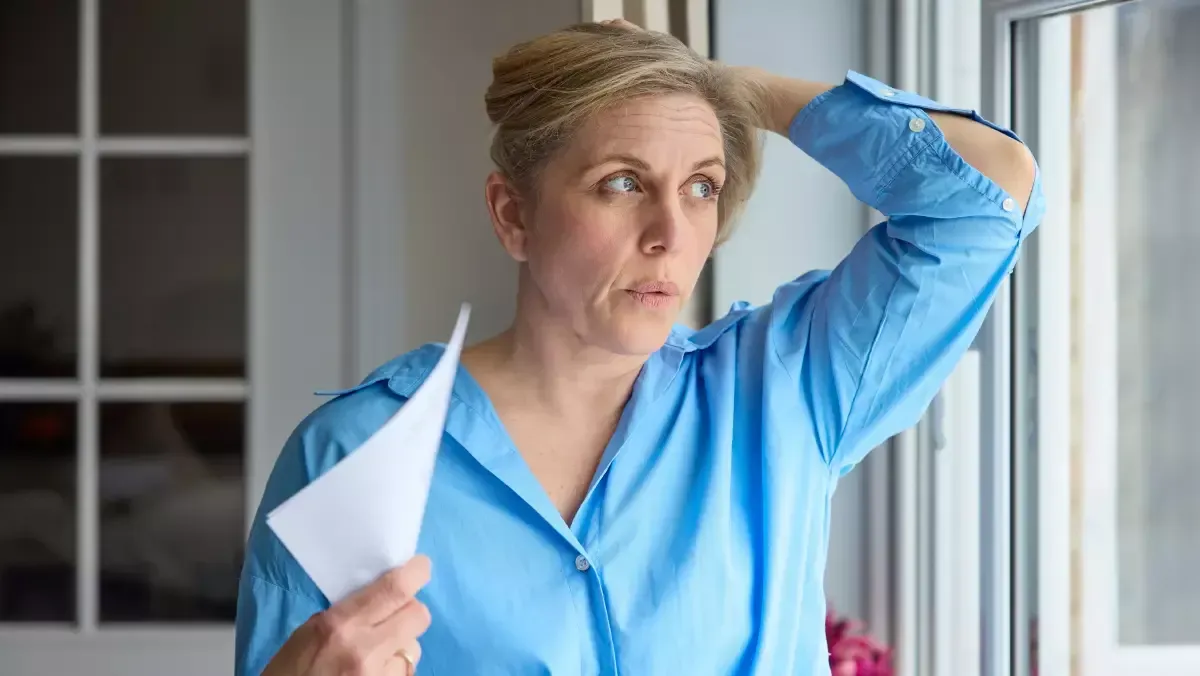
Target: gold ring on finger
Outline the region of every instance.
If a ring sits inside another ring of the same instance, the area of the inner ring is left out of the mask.
[[[407,676],[415,676],[416,668],[416,662],[407,649],[402,648],[395,654],[399,657],[407,664]]]

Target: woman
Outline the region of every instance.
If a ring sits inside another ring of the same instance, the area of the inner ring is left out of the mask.
[[[838,88],[708,63],[670,37],[616,22],[576,26],[517,46],[496,61],[486,108],[496,127],[486,198],[496,236],[520,267],[517,313],[509,330],[464,352],[419,544],[423,555],[332,608],[263,523],[262,515],[349,453],[404,404],[443,349],[432,344],[400,357],[323,406],[300,426],[280,456],[251,535],[240,591],[238,673],[303,674],[410,674],[418,660],[423,674],[828,674],[822,589],[831,499],[837,480],[873,447],[916,421],[975,334],[993,297],[1042,212],[1033,159],[1018,139],[979,120],[853,73]],[[714,246],[729,236],[733,216],[747,199],[758,167],[756,134],[760,127],[783,135],[844,180],[858,198],[887,215],[832,272],[811,273],[783,285],[765,307],[740,306],[696,333],[673,325]]]

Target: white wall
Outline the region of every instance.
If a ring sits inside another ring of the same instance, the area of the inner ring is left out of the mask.
[[[780,137],[772,134],[767,140],[762,178],[734,237],[716,254],[714,266],[714,309],[722,315],[736,299],[759,303],[768,301],[775,287],[809,270],[834,266],[866,230],[867,212],[836,177]],[[837,84],[842,82],[847,69],[867,70],[867,2],[863,0],[716,0],[714,57],[732,64],[761,66],[786,75]],[[866,577],[864,472],[858,470],[842,481],[835,498],[832,539],[828,565],[827,586],[830,602],[838,611],[863,618],[868,608],[864,596]]]
[[[561,0],[507,0],[503,2],[402,0],[357,3],[358,20],[356,120],[356,268],[358,272],[355,377],[360,377],[375,366],[422,343],[447,340],[461,301],[474,304],[469,340],[488,336],[504,328],[514,309],[516,269],[494,237],[483,200],[483,183],[492,166],[488,156],[489,126],[484,107],[484,92],[491,80],[490,61],[518,40],[531,38],[580,20],[581,3]]]

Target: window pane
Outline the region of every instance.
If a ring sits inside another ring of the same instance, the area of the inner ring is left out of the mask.
[[[247,266],[246,165],[241,158],[108,158],[101,162],[101,205],[100,236],[101,258],[100,315],[102,376],[205,376],[240,377],[245,373]]]
[[[247,8],[242,0],[122,0],[100,2],[100,126],[102,134],[164,135],[244,135],[246,131],[247,71]]]
[[[73,158],[0,156],[0,378],[73,377],[76,371],[78,276],[77,164]]]
[[[103,622],[157,621],[233,621],[238,577],[242,560],[245,519],[243,469],[245,426],[244,406],[239,403],[151,403],[103,403],[101,410],[100,498],[101,502],[100,549],[100,617]]]
[[[1193,583],[1200,566],[1200,540],[1195,536],[1200,523],[1199,456],[1195,446],[1196,421],[1200,408],[1200,354],[1195,345],[1200,326],[1200,231],[1195,218],[1195,195],[1200,185],[1200,134],[1196,134],[1195,111],[1200,109],[1200,1],[1140,2],[1114,10],[1118,15],[1118,261],[1118,333],[1119,487],[1118,528],[1121,642],[1141,644],[1200,643],[1200,586]]]
[[[77,132],[78,106],[79,23],[78,0],[3,0],[0,4],[0,134],[73,134]]]
[[[77,422],[75,405],[68,403],[16,403],[0,402],[0,622],[69,622],[75,620],[75,507]]]

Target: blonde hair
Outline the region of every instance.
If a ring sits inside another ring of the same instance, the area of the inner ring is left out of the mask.
[[[765,116],[752,102],[758,100],[743,89],[743,83],[726,68],[702,57],[670,35],[605,24],[584,22],[517,45],[493,61],[493,80],[484,97],[489,118],[496,125],[490,153],[498,169],[523,192],[533,194],[539,172],[584,122],[609,107],[637,97],[671,94],[692,94],[708,102],[717,116],[724,142],[726,176],[718,205],[718,244],[726,240],[732,231],[732,223],[746,202],[759,172],[761,151],[758,130]]]

